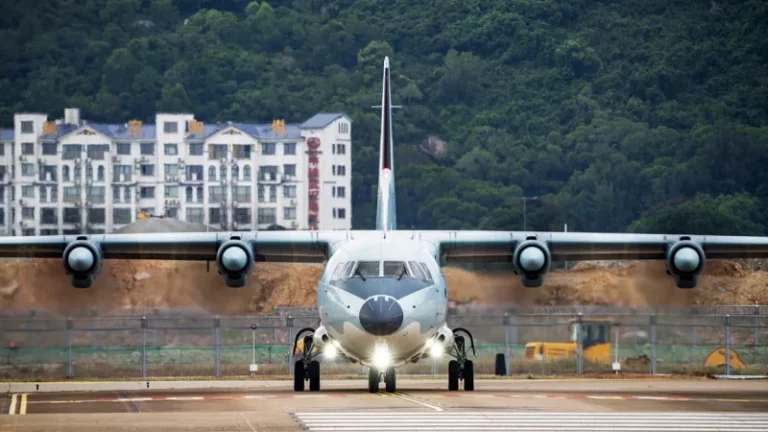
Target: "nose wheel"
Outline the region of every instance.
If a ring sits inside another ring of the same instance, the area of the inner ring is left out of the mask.
[[[298,348],[299,339],[302,334],[309,333],[302,338],[302,347],[299,359],[294,362],[294,391],[302,393],[305,389],[305,384],[309,382],[309,391],[320,391],[320,365],[319,361],[314,359],[320,352],[313,353],[314,345],[314,329],[310,328],[305,328],[297,333],[292,353],[296,355]]]
[[[386,392],[392,393],[396,392],[396,373],[394,367],[389,367],[383,372],[374,367],[370,367],[368,381],[370,393],[377,393],[379,390],[379,383],[383,380],[385,384],[385,388]]]
[[[448,369],[448,387],[449,391],[458,391],[460,382],[463,382],[465,391],[474,391],[474,365],[472,361],[468,359],[471,347],[472,356],[476,356],[473,338],[470,332],[463,328],[458,328],[454,330],[454,343],[448,353],[455,359],[449,362]],[[468,335],[470,342],[469,348],[466,344],[465,338],[462,333]]]

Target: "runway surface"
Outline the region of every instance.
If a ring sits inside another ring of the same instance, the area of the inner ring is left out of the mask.
[[[768,431],[768,381],[670,380],[477,380],[475,392],[447,392],[444,381],[398,379],[398,393],[367,393],[367,380],[324,380],[321,393],[293,393],[291,381],[167,382],[152,382],[149,390],[140,387],[145,383],[63,383],[59,385],[44,384],[36,391],[34,383],[6,385],[9,393],[0,395],[0,431],[238,431],[421,430],[494,431],[498,430],[629,431]],[[65,388],[72,390],[47,392]]]

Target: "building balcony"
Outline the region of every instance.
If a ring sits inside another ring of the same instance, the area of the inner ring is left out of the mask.
[[[258,183],[269,184],[279,184],[283,182],[283,176],[280,174],[275,173],[273,174],[265,174],[259,175],[258,179]]]
[[[204,183],[203,175],[199,173],[197,174],[193,174],[182,176],[180,176],[179,181],[182,184],[195,184],[195,185]]]

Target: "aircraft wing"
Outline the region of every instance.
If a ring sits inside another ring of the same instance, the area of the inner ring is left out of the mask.
[[[127,234],[46,236],[0,237],[0,257],[35,258],[61,258],[66,248],[71,244],[78,241],[85,241],[97,246],[102,257],[108,259],[151,259],[215,261],[220,246],[232,239],[242,241],[252,248],[254,261],[285,262],[322,262],[328,258],[332,244],[345,238],[346,233],[335,231],[260,231],[243,233],[235,232],[152,233]]]
[[[670,248],[681,241],[691,242],[701,247],[707,258],[715,259],[730,258],[768,258],[768,237],[730,236],[713,236],[666,234],[590,233],[538,232],[531,233],[496,231],[435,231],[424,233],[424,237],[438,243],[442,258],[449,263],[488,262],[511,262],[516,248],[528,240],[536,241],[546,246],[553,261],[580,260],[596,260],[665,259]]]

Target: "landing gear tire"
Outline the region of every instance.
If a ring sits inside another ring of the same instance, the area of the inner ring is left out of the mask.
[[[385,381],[386,392],[391,393],[396,392],[396,373],[394,368],[387,368],[385,375],[384,381]]]
[[[369,368],[368,384],[369,392],[372,393],[378,393],[379,389],[379,382],[380,378],[379,371],[374,367]]]
[[[464,391],[474,391],[474,370],[472,361],[467,360],[464,365],[463,375],[464,381]]]
[[[301,359],[295,362],[294,369],[294,391],[299,392],[303,392],[305,385],[305,378],[304,363]]]
[[[459,363],[455,360],[451,360],[448,365],[448,387],[449,391],[458,391],[459,387]]]
[[[309,367],[309,390],[315,392],[320,390],[320,365],[319,361],[315,360],[310,362]]]

